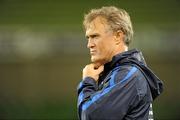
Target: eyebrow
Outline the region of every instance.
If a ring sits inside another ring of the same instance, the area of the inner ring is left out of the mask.
[[[94,34],[86,35],[84,36],[88,39],[90,37],[92,38],[98,36],[100,35],[97,33],[92,33]]]

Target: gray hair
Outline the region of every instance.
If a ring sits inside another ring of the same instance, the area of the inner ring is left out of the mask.
[[[109,7],[104,7],[97,9],[92,9],[89,13],[84,16],[84,19],[83,24],[85,29],[86,29],[88,24],[97,17],[101,16],[102,17],[106,19],[108,24],[114,32],[120,30],[125,34],[125,38],[124,41],[127,46],[128,46],[131,41],[132,41],[133,35],[133,29],[129,14],[124,10],[113,6],[107,6]]]

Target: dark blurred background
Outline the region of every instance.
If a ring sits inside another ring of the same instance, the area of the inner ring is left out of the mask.
[[[153,69],[156,74],[163,80],[165,89],[163,93],[154,103],[154,111],[155,119],[159,120],[164,119],[171,120],[180,118],[179,112],[180,110],[180,82],[179,74],[180,64],[180,0],[153,0],[149,1],[141,0],[134,1],[126,0],[57,0],[0,0],[0,119],[77,119],[76,100],[76,87],[81,79],[82,68],[90,62],[88,49],[86,49],[86,41],[82,27],[83,14],[88,12],[92,8],[98,8],[102,6],[111,5],[126,9],[130,14],[134,27],[135,35],[131,48],[137,48],[143,52],[149,67]]]

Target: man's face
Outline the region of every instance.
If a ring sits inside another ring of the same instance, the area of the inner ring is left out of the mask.
[[[86,32],[86,37],[88,41],[87,47],[90,49],[91,60],[93,63],[104,64],[110,61],[114,55],[115,49],[116,48],[115,41],[115,37],[112,31],[107,23],[106,19],[105,19],[101,17],[97,17],[91,22],[90,23],[87,27]]]

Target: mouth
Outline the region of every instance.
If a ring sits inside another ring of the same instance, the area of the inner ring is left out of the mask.
[[[90,53],[92,55],[93,55],[97,52],[95,50],[91,50]]]

